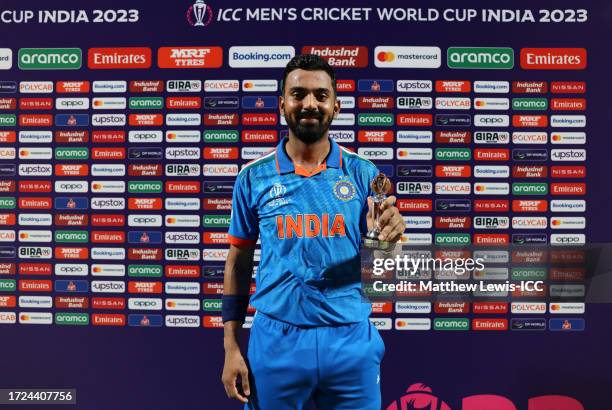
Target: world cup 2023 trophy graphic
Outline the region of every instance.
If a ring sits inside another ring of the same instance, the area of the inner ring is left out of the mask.
[[[196,19],[195,27],[196,26],[203,26],[205,25],[203,21],[207,9],[207,5],[206,4],[203,0],[197,0],[193,5],[193,12]]]
[[[391,182],[385,174],[381,172],[371,181],[371,188],[375,194],[373,197],[373,205],[370,216],[373,222],[373,227],[367,233],[363,240],[364,247],[372,249],[387,250],[393,245],[393,242],[379,240],[378,237],[380,234],[379,223],[379,219],[382,213],[381,208],[383,201],[387,198],[386,194],[390,192],[391,188]]]

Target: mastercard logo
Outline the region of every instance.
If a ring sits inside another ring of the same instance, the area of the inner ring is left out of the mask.
[[[94,273],[98,273],[102,272],[102,269],[99,267],[94,267],[93,270]]]
[[[395,54],[392,52],[388,52],[382,51],[377,54],[377,57],[378,61],[383,62],[391,62],[395,60]]]
[[[29,151],[25,150],[21,150],[20,152],[20,156],[24,157],[29,155]]]
[[[246,82],[248,83],[244,83],[243,87],[246,89],[248,89],[253,88],[254,84],[250,82]]]
[[[176,139],[176,134],[172,133],[169,133],[167,136],[168,139],[171,140]]]
[[[558,311],[560,310],[560,306],[556,304],[554,304],[550,306],[551,311]]]
[[[167,307],[170,307],[171,308],[176,306],[176,303],[172,301],[168,301],[167,303]]]
[[[29,316],[24,314],[25,315],[20,315],[20,320],[25,321],[29,320]]]
[[[98,190],[102,188],[102,185],[97,183],[94,183],[92,187],[94,190]]]
[[[552,138],[553,141],[559,141],[561,140],[561,136],[556,134],[557,135],[553,135]]]
[[[170,224],[174,223],[176,222],[176,218],[168,217],[170,218],[167,218],[166,222]]]
[[[485,187],[481,185],[478,185],[475,187],[476,191],[484,191],[485,189]]]
[[[103,101],[99,100],[95,100],[94,102],[94,106],[98,107],[103,106],[104,102],[103,104]]]
[[[26,233],[21,233],[20,236],[21,239],[26,239],[30,236]]]
[[[561,225],[561,221],[559,220],[553,220],[552,223],[553,226],[557,226]]]
[[[483,101],[479,100],[477,101],[476,102],[476,106],[481,107],[485,106],[485,102]]]
[[[409,152],[404,150],[400,150],[402,151],[398,151],[398,156],[401,157],[407,157],[409,154]]]

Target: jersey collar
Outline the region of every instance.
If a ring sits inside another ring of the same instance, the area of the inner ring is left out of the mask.
[[[329,168],[340,168],[342,165],[342,151],[338,145],[333,139],[329,138],[330,146],[330,151],[325,161],[310,172],[301,167],[293,162],[287,154],[285,150],[285,145],[288,140],[288,137],[284,137],[276,148],[275,156],[276,158],[276,168],[280,175],[293,172],[298,175],[309,177],[317,174]]]

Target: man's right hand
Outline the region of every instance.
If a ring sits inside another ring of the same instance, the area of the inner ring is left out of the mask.
[[[227,396],[230,398],[236,399],[244,403],[248,403],[248,396],[250,395],[249,374],[248,368],[237,344],[236,346],[228,349],[226,349],[224,366],[222,376],[222,380]],[[238,388],[238,376],[241,380],[241,389]]]

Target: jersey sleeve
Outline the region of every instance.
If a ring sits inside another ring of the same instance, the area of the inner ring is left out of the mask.
[[[239,175],[235,182],[232,200],[232,207],[228,235],[229,243],[239,247],[254,247],[256,243],[259,233],[257,212],[251,203],[250,192],[247,175]]]
[[[367,198],[374,195],[371,185],[372,180],[378,175],[379,171],[375,165],[371,164],[367,164],[367,166],[364,166],[361,173],[362,178],[362,182],[365,188],[365,192],[367,192],[366,199],[363,206],[360,218],[360,230],[363,236],[367,233],[367,214],[369,209],[368,207]]]

